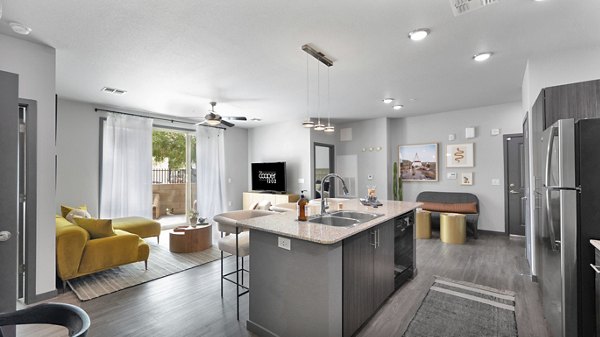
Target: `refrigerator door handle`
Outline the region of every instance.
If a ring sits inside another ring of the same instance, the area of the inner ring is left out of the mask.
[[[576,187],[570,187],[552,186],[544,186],[548,189],[554,191],[562,191],[560,190],[574,191],[581,192],[581,188],[580,186]]]
[[[556,236],[554,230],[554,222],[551,204],[551,195],[552,189],[548,188],[550,184],[551,167],[552,161],[552,152],[554,145],[554,140],[558,133],[558,129],[556,126],[552,126],[549,135],[547,151],[546,155],[545,180],[546,194],[545,192],[546,204],[546,211],[548,220],[547,223],[550,236],[550,246],[553,251],[558,251],[560,242],[557,243]]]
[[[593,264],[590,264],[591,268],[597,273],[595,274],[600,274],[600,270],[597,268],[599,267]]]

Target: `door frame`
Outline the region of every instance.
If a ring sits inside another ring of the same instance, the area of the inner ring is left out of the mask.
[[[524,137],[523,133],[514,133],[512,134],[503,134],[503,151],[504,169],[503,167],[504,173],[504,187],[503,185],[504,192],[504,205],[505,223],[505,227],[504,234],[510,236],[509,219],[509,195],[508,191],[509,183],[507,178],[508,176],[508,155],[507,138],[518,137]]]

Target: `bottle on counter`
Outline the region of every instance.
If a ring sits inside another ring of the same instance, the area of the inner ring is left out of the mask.
[[[303,193],[307,191],[302,189],[300,198],[297,203],[297,220],[300,221],[307,221],[308,216],[307,215],[307,210],[309,201],[308,200]]]

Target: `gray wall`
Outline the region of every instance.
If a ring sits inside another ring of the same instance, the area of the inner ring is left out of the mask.
[[[248,130],[236,127],[225,130],[225,170],[226,182],[227,210],[242,210],[242,193],[248,191],[248,173],[249,167],[248,162]]]
[[[43,294],[55,290],[55,233],[54,214],[54,156],[55,152],[54,135],[55,69],[55,49],[50,47],[36,44],[0,34],[0,70],[19,74],[19,97],[37,101],[38,105],[37,156],[37,228],[36,277],[36,294]]]
[[[311,183],[311,167],[310,130],[301,126],[302,119],[280,123],[267,125],[248,130],[248,155],[249,163],[258,162],[275,162],[282,161],[286,162],[286,184],[288,193],[294,193],[299,194],[301,189],[306,189],[310,191]],[[247,190],[251,190],[251,179],[248,178]],[[304,179],[304,184],[298,184],[298,179]],[[246,174],[250,177],[250,165]]]
[[[439,182],[403,182],[404,200],[413,201],[422,190],[465,192],[476,194],[480,201],[480,210],[479,229],[503,232],[505,228],[504,215],[504,177],[503,154],[503,138],[502,134],[521,133],[522,123],[525,115],[520,103],[506,104],[413,117],[391,120],[391,143],[394,150],[393,160],[398,160],[398,145],[404,145],[428,143],[438,143],[439,169]],[[456,168],[446,169],[445,164],[445,150],[446,144],[455,144],[468,143],[474,143],[474,152],[475,166],[471,168]],[[455,180],[449,180],[445,177],[447,172],[456,172],[459,178],[461,172],[473,172],[474,186],[462,186],[459,179]],[[472,139],[465,139],[465,127],[476,127],[476,137]],[[501,128],[501,135],[491,136],[489,131],[493,128]],[[491,181],[494,177],[500,180],[500,186],[492,186]],[[456,134],[456,141],[448,141],[448,134]]]
[[[336,125],[336,129],[340,130],[346,128],[352,128],[352,141],[340,141],[336,155],[357,155],[358,159],[358,176],[356,180],[356,184],[358,197],[365,197],[367,193],[367,185],[375,185],[377,189],[377,195],[379,199],[384,200],[394,197],[388,193],[389,178],[388,175],[388,162],[389,158],[388,145],[388,118],[378,118],[374,119]],[[372,180],[367,179],[369,175],[372,175]],[[376,150],[377,147],[381,147],[381,150]]]
[[[80,102],[59,98],[58,111],[57,152],[58,156],[57,175],[56,204],[52,207],[58,209],[61,204],[76,205],[86,204],[93,215],[98,215],[99,193],[99,159],[100,141],[99,134],[100,130],[99,123],[101,117],[105,117],[106,113],[93,110],[98,106],[90,103]],[[225,131],[225,173],[226,178],[227,208],[231,210],[242,208],[242,192],[247,189],[248,180],[247,130],[238,128],[232,128]],[[155,125],[159,126],[191,128],[189,125],[181,125],[155,120]],[[230,201],[232,206],[227,206]],[[231,182],[227,179],[231,177]]]

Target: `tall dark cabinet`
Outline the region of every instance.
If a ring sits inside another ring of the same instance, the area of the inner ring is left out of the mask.
[[[600,117],[600,80],[582,82],[551,87],[546,88],[542,90],[533,108],[543,110],[544,122],[544,129],[550,126],[560,119],[574,118],[575,121],[586,118],[596,118]]]

